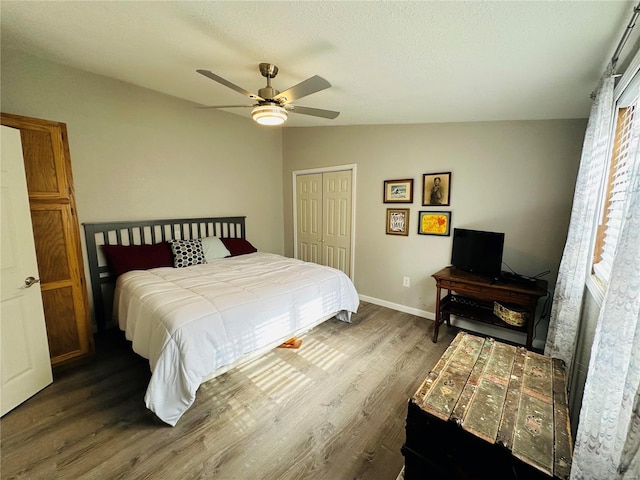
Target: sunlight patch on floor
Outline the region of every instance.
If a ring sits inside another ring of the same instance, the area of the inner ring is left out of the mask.
[[[257,369],[259,371],[247,371],[246,373],[249,379],[266,394],[270,398],[278,403],[282,403],[295,396],[299,391],[312,383],[312,380],[303,373],[284,361],[279,359],[271,362],[268,368]]]
[[[333,365],[345,359],[348,356],[341,352],[330,347],[325,344],[314,339],[304,339],[301,347],[298,351],[299,356],[318,367],[326,371],[329,371]]]

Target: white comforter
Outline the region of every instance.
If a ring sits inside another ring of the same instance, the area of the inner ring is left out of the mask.
[[[149,360],[152,374],[145,398],[146,406],[165,422],[173,426],[194,401],[196,392],[205,377],[219,367],[233,363],[245,354],[274,345],[340,311],[356,312],[359,302],[357,293],[349,278],[339,270],[272,254],[258,253],[217,260],[207,264],[184,268],[161,267],[145,271],[132,271],[120,276],[116,285],[114,310],[120,327],[132,343],[134,351]]]

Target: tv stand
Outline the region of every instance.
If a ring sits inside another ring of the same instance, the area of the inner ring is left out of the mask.
[[[450,326],[450,315],[454,315],[468,319],[526,333],[526,348],[531,350],[534,330],[536,308],[539,299],[547,294],[547,282],[543,280],[537,280],[529,284],[524,284],[506,279],[493,280],[483,276],[463,271],[453,267],[447,267],[432,275],[436,281],[437,292],[436,299],[435,326],[432,341],[437,342],[440,325],[445,322]],[[527,313],[528,317],[526,324],[522,326],[515,326],[507,323],[492,313],[495,300],[506,306],[510,305],[520,307]],[[441,298],[442,289],[447,290],[446,296]]]

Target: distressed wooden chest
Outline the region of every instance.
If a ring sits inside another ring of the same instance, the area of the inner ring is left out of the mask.
[[[406,426],[406,441],[402,449],[405,460],[405,476],[406,480],[432,478],[463,479],[568,479],[571,467],[572,443],[567,404],[564,362],[490,339],[459,333],[409,402]]]

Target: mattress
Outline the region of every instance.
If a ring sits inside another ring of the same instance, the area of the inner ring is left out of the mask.
[[[346,312],[356,312],[359,304],[358,295],[350,279],[342,272],[336,269],[268,253],[257,252],[251,254],[216,260],[206,264],[183,268],[162,267],[149,270],[128,272],[119,277],[116,285],[114,311],[117,321],[136,353],[149,360],[152,374],[145,397],[145,405],[165,422],[173,426],[194,402],[197,389],[210,373],[249,354],[272,346],[341,312],[340,319],[347,320]]]

